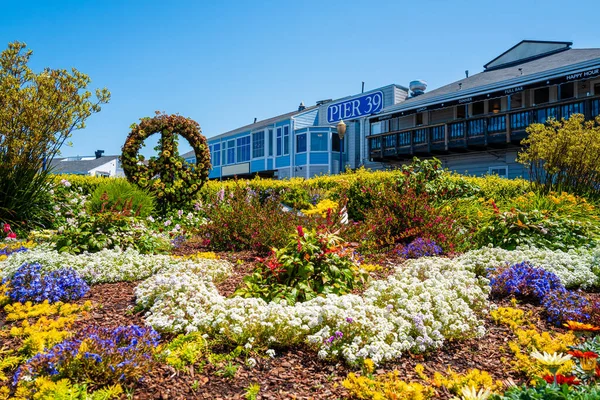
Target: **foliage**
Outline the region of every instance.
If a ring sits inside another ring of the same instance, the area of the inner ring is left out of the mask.
[[[369,376],[360,376],[351,372],[341,384],[349,391],[351,398],[365,400],[399,400],[403,399],[410,400],[422,400],[434,397],[434,389],[415,382],[408,383],[400,379],[399,371],[395,370],[383,375],[379,375],[375,377]]]
[[[219,191],[205,209],[209,223],[200,227],[200,233],[205,245],[214,250],[229,250],[233,251],[246,250],[253,250],[259,253],[267,253],[273,247],[284,247],[287,242],[287,235],[297,227],[307,220],[293,212],[284,211],[281,204],[281,198],[276,192],[263,196],[240,183],[233,186],[231,192]]]
[[[199,124],[191,119],[182,116],[161,114],[157,112],[154,118],[142,118],[139,124],[133,124],[130,132],[123,147],[122,162],[123,169],[129,181],[155,194],[158,204],[163,211],[172,205],[178,205],[185,204],[191,201],[206,181],[211,167],[209,149],[205,138],[201,133]],[[151,158],[145,165],[144,157],[138,154],[146,138],[160,132],[161,137],[156,148],[159,154],[158,158]],[[187,162],[179,155],[177,145],[177,134],[187,140],[195,153],[196,161],[194,165]]]
[[[145,217],[152,215],[154,208],[154,197],[123,179],[113,179],[101,184],[93,193],[89,199],[88,208],[91,213],[101,213],[108,212]]]
[[[244,395],[246,399],[247,400],[256,400],[258,395],[260,392],[260,385],[256,383],[253,383],[248,386]]]
[[[165,238],[149,229],[144,222],[131,216],[110,212],[89,215],[79,221],[72,220],[66,227],[59,228],[59,234],[54,237],[56,250],[78,254],[84,252],[94,253],[105,249],[124,248],[133,248],[142,253],[162,253],[170,249],[170,244]]]
[[[319,202],[314,206],[309,209],[303,210],[301,211],[306,215],[312,215],[317,214],[321,216],[322,218],[326,218],[328,213],[333,212],[337,212],[339,207],[338,203],[332,200],[328,199],[324,199]]]
[[[158,344],[159,335],[152,329],[133,325],[114,328],[87,327],[72,338],[52,347],[48,352],[39,354],[32,358],[17,371],[14,378],[15,384],[26,377],[51,376],[55,379],[66,378],[73,382],[80,383],[91,383],[97,386],[101,387],[119,382],[127,383],[136,381],[146,372],[152,363],[154,350]]]
[[[503,395],[492,395],[489,400],[592,400],[600,398],[600,388],[596,386],[587,386],[583,385],[575,388],[571,388],[566,384],[558,386],[549,384],[542,380],[539,380],[534,387],[528,387],[524,385],[520,386],[515,386],[506,391]]]
[[[520,327],[525,325],[525,321],[531,317],[528,312],[527,314],[522,310],[517,308],[511,307],[499,307],[496,309],[490,311],[490,315],[495,323],[507,326],[514,330]]]
[[[84,311],[89,311],[91,308],[91,301],[86,301],[82,306],[70,303],[57,302],[50,304],[48,300],[46,300],[42,303],[36,305],[29,301],[23,304],[18,302],[11,304],[7,304],[4,308],[6,315],[6,321],[14,321],[32,318],[37,318],[41,316],[47,316],[56,315],[64,317]]]
[[[63,182],[69,182],[69,186],[73,190],[80,192],[83,196],[90,196],[101,185],[113,180],[121,179],[123,178],[115,178],[99,176],[66,174],[56,174],[51,176],[54,186],[58,186]]]
[[[184,370],[185,368],[198,362],[203,355],[207,353],[207,344],[205,339],[197,331],[186,335],[179,335],[165,347],[158,357],[178,370]]]
[[[267,301],[285,299],[290,304],[300,301],[309,300],[319,295],[348,293],[361,284],[361,276],[358,270],[343,249],[343,243],[340,238],[327,231],[317,231],[313,230],[305,232],[302,227],[298,225],[297,234],[291,235],[290,239],[284,248],[276,250],[259,264],[252,275],[244,278],[245,286],[238,289],[235,294],[247,297],[259,297]]]
[[[28,301],[40,303],[46,301],[52,302],[77,300],[85,295],[89,289],[89,287],[76,271],[70,268],[64,268],[42,275],[40,264],[23,264],[10,279],[8,295],[13,301],[24,303]]]
[[[73,68],[71,72],[65,70],[45,68],[41,73],[34,73],[28,65],[33,52],[27,51],[25,43],[13,42],[0,55],[0,140],[0,221],[12,223],[19,227],[26,222],[28,227],[43,226],[51,216],[51,212],[48,208],[50,184],[48,167],[60,148],[75,130],[84,128],[86,119],[93,114],[100,111],[100,105],[109,102],[110,94],[106,89],[96,90],[96,102],[91,101],[91,93],[86,89],[91,79],[85,74]]]
[[[437,256],[442,254],[442,248],[436,244],[433,240],[421,238],[417,238],[411,242],[407,245],[402,247],[399,251],[400,255],[406,259],[411,258],[418,258],[428,256]]]
[[[567,119],[557,120],[551,119],[544,124],[532,124],[527,129],[527,136],[522,143],[526,146],[519,154],[517,161],[529,168],[531,180],[546,192],[555,191],[561,192],[566,191],[591,197],[598,197],[598,185],[600,181],[600,117],[593,121],[585,121],[584,114],[573,114]]]
[[[9,331],[11,336],[21,338],[22,343],[19,352],[25,356],[30,357],[47,349],[64,340],[72,335],[71,328],[78,317],[75,313],[65,317],[59,317],[55,319],[49,319],[45,317],[41,317],[31,324],[28,320],[23,320],[20,325],[13,325]]]

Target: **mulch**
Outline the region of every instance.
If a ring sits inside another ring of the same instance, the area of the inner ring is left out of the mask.
[[[133,389],[133,399],[244,399],[247,388],[252,384],[260,384],[259,399],[340,399],[348,397],[341,383],[348,373],[358,371],[342,363],[333,363],[319,360],[314,352],[306,348],[298,347],[278,352],[274,358],[257,358],[257,365],[251,369],[244,365],[244,359],[237,360],[240,366],[234,378],[227,378],[216,374],[218,367],[208,364],[201,368],[197,366],[185,372],[177,371],[168,365],[157,363]],[[488,318],[486,322],[487,334],[483,338],[447,342],[442,349],[424,354],[405,354],[401,358],[377,367],[377,375],[398,369],[401,379],[409,381],[419,381],[415,369],[416,364],[422,364],[428,376],[433,377],[434,372],[444,372],[450,367],[456,372],[465,372],[469,369],[476,368],[489,372],[494,378],[509,384],[525,382],[525,377],[513,372],[506,359],[511,357],[507,344],[514,336],[508,328],[496,325]],[[135,311],[135,282],[115,283],[94,285],[80,303],[90,299],[96,306],[86,317],[76,323],[75,330],[92,324],[105,327],[134,324],[144,325],[143,314]],[[239,285],[244,276],[253,270],[257,259],[250,253],[221,253],[221,257],[230,260],[235,266],[234,274],[217,287],[223,295],[230,295]],[[15,349],[20,341],[2,338],[4,346]],[[445,400],[454,397],[442,388],[438,390],[437,398]],[[5,313],[0,309],[0,329],[9,329],[10,323],[5,323]],[[537,306],[520,305],[537,316],[541,312]],[[162,341],[166,342],[173,337],[165,334]],[[539,322],[540,328],[549,329],[544,322]],[[508,302],[501,302],[497,305],[508,305]]]

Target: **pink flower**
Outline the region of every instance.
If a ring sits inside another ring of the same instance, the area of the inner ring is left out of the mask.
[[[8,232],[7,239],[13,239],[13,240],[17,238],[17,236],[14,232],[10,232],[9,234]]]
[[[4,224],[3,228],[4,232],[5,233],[9,233],[11,230],[11,228],[9,224]]]
[[[302,226],[297,226],[298,236],[300,237],[304,237],[304,234]]]

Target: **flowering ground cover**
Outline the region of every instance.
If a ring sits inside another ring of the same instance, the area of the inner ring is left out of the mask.
[[[0,398],[193,398],[454,399],[591,398],[598,395],[596,360],[600,351],[600,296],[600,252],[597,205],[569,194],[544,194],[493,178],[477,180],[450,175],[425,162],[389,176],[361,172],[325,190],[309,180],[304,186],[236,182],[204,193],[181,209],[164,208],[157,215],[143,192],[129,190],[126,183],[96,185],[80,179],[58,179],[54,189],[55,222],[45,230],[16,230],[3,224],[0,256]],[[138,212],[119,199],[118,193],[135,193]]]

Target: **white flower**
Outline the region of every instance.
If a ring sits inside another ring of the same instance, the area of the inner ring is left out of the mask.
[[[256,366],[257,362],[254,358],[248,358],[246,362],[249,368],[254,368]]]
[[[155,222],[155,218],[154,220],[153,216],[149,216],[148,215],[147,220],[152,223]]]
[[[170,221],[172,220],[167,220],[164,222],[164,226],[166,227],[170,226],[172,222]]]
[[[274,349],[268,349],[266,352],[266,353],[269,357],[274,358],[276,353]]]

